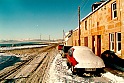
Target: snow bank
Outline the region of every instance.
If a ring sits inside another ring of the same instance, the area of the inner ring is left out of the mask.
[[[112,80],[113,83],[124,83],[124,78],[122,77],[117,76],[109,72],[106,73],[101,76],[106,77]]]

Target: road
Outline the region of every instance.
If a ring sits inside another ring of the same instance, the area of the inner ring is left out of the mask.
[[[57,45],[51,45],[53,46],[49,46],[42,48],[27,49],[21,50],[14,50],[7,53],[14,54],[15,54],[22,58],[21,59],[22,61],[17,63],[14,65],[6,68],[1,71],[0,72],[0,83],[85,83],[83,82],[92,83],[90,82],[94,83],[98,82],[107,83],[105,82],[113,83],[117,83],[124,82],[123,78],[119,77],[118,78],[116,77],[115,79],[114,75],[109,72],[104,73],[101,77],[83,77],[76,75],[72,75],[72,72],[68,68],[66,64],[66,59],[61,57],[60,53],[59,52],[56,48]]]
[[[52,61],[57,52],[56,47],[56,45],[51,45],[53,46],[49,46],[42,48],[37,48],[31,49],[17,50],[9,51],[9,53],[15,54],[21,57],[22,57],[22,61],[17,63],[14,65],[6,68],[0,71],[0,82],[3,83],[9,83],[7,82],[12,83],[12,82],[15,83],[13,82],[18,83],[37,83],[42,82],[45,72],[45,70],[46,70],[48,66],[50,61]]]

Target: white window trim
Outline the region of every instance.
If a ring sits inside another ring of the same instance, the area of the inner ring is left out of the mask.
[[[110,50],[113,51],[115,50],[111,48],[115,48],[111,46],[113,46],[112,43],[114,43],[114,38],[113,41],[111,39],[113,34],[113,39],[114,37],[114,33],[110,33]]]
[[[117,13],[117,5],[115,1],[113,4],[112,2],[112,19],[118,18],[116,17],[118,16],[114,17],[114,12],[115,10]],[[114,10],[113,9],[113,5],[116,4],[116,9]]]

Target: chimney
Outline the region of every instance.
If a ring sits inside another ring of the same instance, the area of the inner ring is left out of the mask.
[[[101,2],[96,2],[92,4],[92,11],[96,9],[96,8],[104,2],[106,1],[104,0],[99,1]]]

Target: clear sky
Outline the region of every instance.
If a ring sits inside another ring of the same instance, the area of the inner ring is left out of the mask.
[[[101,1],[99,0],[0,0],[0,40],[21,39],[39,39],[41,34],[41,39],[49,39],[49,35],[50,35],[50,39],[58,39],[62,38],[63,34],[63,30],[66,32],[72,29],[75,29],[78,25],[78,6],[82,7],[81,8],[81,19],[89,13],[91,12],[91,5],[95,2]]]

